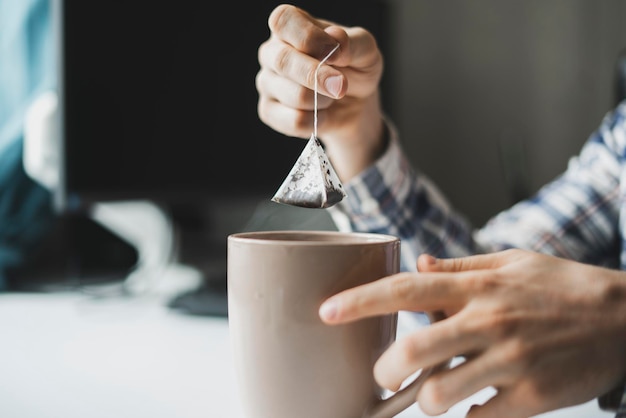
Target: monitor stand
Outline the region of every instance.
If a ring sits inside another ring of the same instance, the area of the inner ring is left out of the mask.
[[[205,279],[199,287],[172,299],[168,305],[174,309],[191,315],[210,316],[227,316],[227,238],[230,233],[263,230],[296,229],[321,230],[336,230],[337,227],[326,211],[318,209],[299,208],[272,202],[266,197],[259,197],[246,200],[226,200],[219,203],[213,201],[202,208],[200,216],[193,213],[198,208],[192,208],[189,214],[174,210],[174,216],[182,232],[180,259],[184,263],[198,266],[205,274]]]
[[[228,317],[227,288],[227,281],[225,275],[222,277],[215,277],[211,279],[203,281],[201,285],[196,289],[190,290],[172,298],[168,303],[168,307],[181,313],[196,316],[205,316]]]
[[[174,210],[174,217],[182,232],[180,258],[182,262],[197,266],[205,273],[205,279],[199,287],[172,299],[169,306],[187,314],[206,316],[227,316],[227,238],[230,233],[263,230],[301,229],[308,230],[336,230],[337,227],[327,211],[318,209],[300,208],[272,202],[266,197],[259,196],[248,199],[226,199],[219,202],[213,201],[202,208],[200,215],[192,213],[199,208],[191,208],[191,214]]]
[[[245,230],[252,214],[257,213],[258,197],[239,199],[219,199],[189,203],[158,205],[150,201],[107,203],[98,203],[91,212],[92,218],[137,248],[139,255],[139,263],[126,280],[125,285],[131,294],[143,294],[147,293],[166,295],[164,302],[168,307],[181,313],[190,315],[227,317],[227,236],[232,233]],[[195,271],[195,277],[180,280],[180,269]]]
[[[202,273],[202,279],[199,286],[175,296],[169,300],[168,307],[182,314],[197,316],[228,317],[226,259],[226,237],[236,226],[229,227],[225,219],[222,219],[224,213],[235,213],[235,208],[215,208],[215,204],[205,203],[194,205],[172,205],[170,209],[178,232],[179,243],[178,250],[178,259],[180,263],[192,266]],[[245,218],[246,214],[239,217]]]
[[[162,298],[165,303],[182,295],[203,288],[207,280],[204,273],[196,266],[181,261],[181,241],[185,239],[170,212],[162,206],[150,201],[126,201],[93,204],[89,214],[92,219],[137,249],[138,254],[137,263],[124,280],[124,290],[130,295],[148,295]],[[225,290],[215,288],[215,305],[214,312],[224,314]]]
[[[139,266],[128,276],[127,283],[130,293],[153,293],[169,295],[165,302],[168,307],[181,313],[190,315],[228,317],[227,294],[227,236],[232,233],[245,231],[291,229],[318,230],[337,230],[336,226],[326,211],[318,209],[298,208],[273,202],[268,199],[255,197],[246,199],[230,199],[185,205],[170,205],[165,208],[150,202],[139,202],[100,204],[94,207],[92,217],[132,244],[139,250]],[[197,273],[193,280],[181,280],[174,273],[184,266]]]

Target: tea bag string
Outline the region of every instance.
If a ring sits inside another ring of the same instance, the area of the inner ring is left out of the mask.
[[[318,72],[320,68],[331,56],[335,51],[339,48],[340,44],[337,44],[318,64],[315,72],[314,89],[314,137],[317,138],[318,113]]]

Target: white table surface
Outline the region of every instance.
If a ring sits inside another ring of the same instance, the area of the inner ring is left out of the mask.
[[[239,405],[229,343],[228,324],[226,318],[195,317],[183,315],[167,309],[159,298],[106,298],[98,300],[80,293],[24,294],[0,294],[0,418],[243,418]],[[599,410],[595,400],[582,405],[541,415],[542,418],[597,418],[614,416]],[[484,391],[459,404],[441,417],[463,418],[470,404],[486,400],[490,392]],[[415,404],[397,418],[426,418]]]

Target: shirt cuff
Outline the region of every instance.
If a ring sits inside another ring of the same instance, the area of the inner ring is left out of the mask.
[[[351,218],[358,220],[365,217],[378,217],[382,215],[382,205],[392,200],[397,202],[402,200],[410,192],[410,183],[412,176],[412,169],[403,152],[396,128],[390,120],[385,119],[387,135],[387,147],[384,153],[368,168],[345,184],[346,198],[337,205],[340,210],[351,214]]]

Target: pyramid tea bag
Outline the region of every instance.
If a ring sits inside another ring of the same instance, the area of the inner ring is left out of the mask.
[[[328,158],[319,140],[312,134],[306,146],[286,178],[272,199],[275,202],[310,208],[327,208],[339,202],[346,196],[343,187]]]
[[[324,150],[322,145],[317,136],[317,72],[321,66],[338,48],[339,44],[318,64],[315,76],[314,103],[314,130],[304,149],[286,178],[272,199],[275,202],[296,206],[311,208],[328,208],[339,202],[346,196],[341,183]]]

